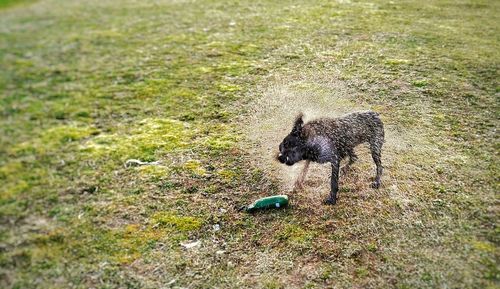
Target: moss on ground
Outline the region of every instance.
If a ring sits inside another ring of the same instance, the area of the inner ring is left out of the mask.
[[[23,4],[31,2],[34,2],[34,0],[0,0],[0,9],[5,8],[11,7],[16,5]]]

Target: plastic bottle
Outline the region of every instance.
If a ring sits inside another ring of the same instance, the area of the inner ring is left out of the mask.
[[[275,195],[277,196],[272,196],[259,199],[255,201],[244,209],[248,212],[252,212],[263,209],[278,208],[286,207],[288,204],[288,196],[286,195]]]

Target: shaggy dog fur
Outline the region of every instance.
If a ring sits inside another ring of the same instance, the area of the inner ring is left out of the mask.
[[[277,158],[280,162],[290,166],[302,160],[306,160],[305,166],[296,183],[296,188],[301,188],[310,163],[311,162],[323,163],[330,162],[332,167],[331,182],[331,191],[329,196],[324,202],[328,204],[335,204],[337,199],[339,170],[340,161],[347,156],[349,156],[349,163],[341,170],[346,170],[358,159],[353,149],[358,145],[364,143],[369,143],[373,160],[376,166],[376,175],[371,187],[378,188],[380,185],[380,179],[382,174],[381,151],[384,140],[384,131],[383,124],[377,112],[370,111],[364,112],[356,112],[337,118],[323,118],[311,121],[305,124],[303,121],[303,114],[299,114],[295,121],[293,128],[290,134],[286,136],[279,146],[279,153]]]

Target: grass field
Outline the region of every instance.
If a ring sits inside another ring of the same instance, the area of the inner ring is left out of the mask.
[[[499,284],[499,144],[497,128],[499,123],[500,1],[210,1],[57,0],[19,1],[0,1],[0,288],[467,288],[498,288]],[[328,167],[315,165],[303,192],[289,192],[299,168],[284,168],[271,159],[296,114],[302,110],[308,119],[323,115],[335,116],[359,109],[374,109],[382,115],[387,137],[383,152],[385,170],[379,191],[368,187],[374,169],[366,148],[359,148],[360,160],[350,174],[341,176],[340,198],[336,206],[324,206],[321,202],[328,192]],[[290,194],[290,208],[249,215],[236,210],[259,197],[281,193]],[[160,165],[124,167],[127,160],[160,161]],[[180,244],[200,240],[200,245],[187,250]]]

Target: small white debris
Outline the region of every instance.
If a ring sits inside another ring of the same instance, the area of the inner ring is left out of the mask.
[[[160,161],[146,162],[135,159],[130,159],[125,162],[125,166],[126,168],[134,166],[151,165],[159,165],[160,163]]]
[[[231,21],[229,24],[229,26],[235,26],[236,24],[236,22],[235,21]]]
[[[223,250],[219,250],[215,252],[217,253],[215,254],[220,255],[225,253],[225,251]]]
[[[174,279],[170,281],[166,284],[169,285],[173,285],[176,281],[176,279]]]
[[[214,226],[213,224],[213,230],[215,231],[219,231],[220,229],[220,225],[219,224],[215,224]]]
[[[101,269],[105,267],[109,264],[109,263],[105,261],[100,263],[99,262],[99,266]]]
[[[199,246],[201,243],[201,241],[197,240],[199,241],[190,242],[186,243],[181,243],[181,247],[182,245],[185,249],[189,249]]]

